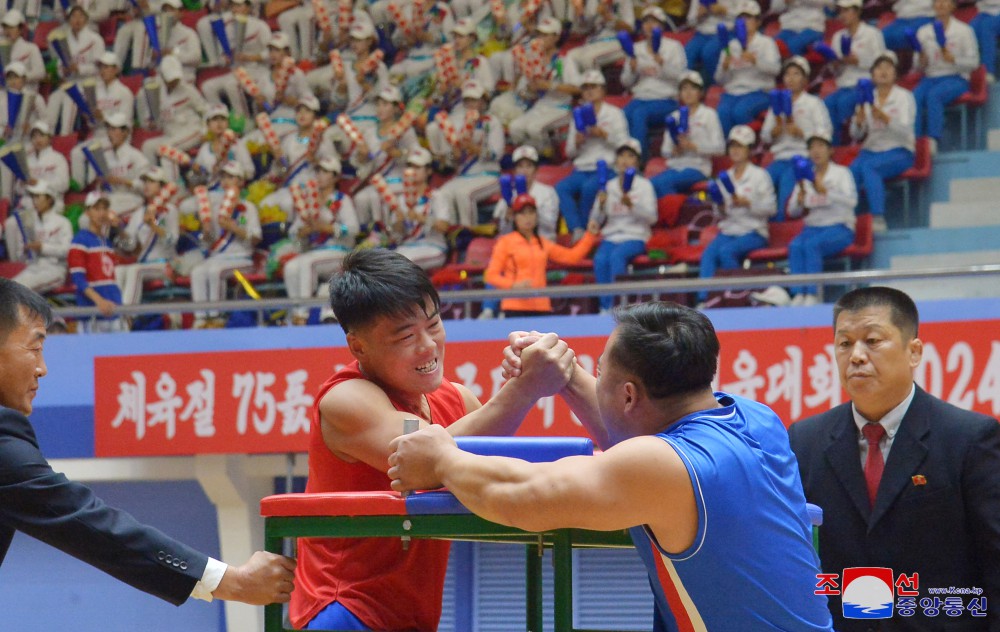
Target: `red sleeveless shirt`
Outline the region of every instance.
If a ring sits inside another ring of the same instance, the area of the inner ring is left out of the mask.
[[[439,625],[443,589],[449,550],[449,542],[429,540],[413,540],[404,552],[400,539],[390,538],[312,538],[298,540],[298,561],[289,617],[296,628],[301,628],[331,603],[338,602],[354,614],[371,629],[388,632],[433,632]],[[309,445],[309,474],[305,492],[369,491],[390,490],[390,480],[385,473],[362,462],[349,463],[334,455],[325,444],[320,425],[319,404],[333,386],[348,380],[366,378],[355,361],[330,377],[321,387],[314,406]],[[437,390],[426,395],[433,422],[446,427],[466,414],[465,404],[460,391],[446,379]],[[407,411],[400,403],[393,401],[396,410]]]

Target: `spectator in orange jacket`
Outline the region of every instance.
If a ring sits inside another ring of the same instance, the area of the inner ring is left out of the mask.
[[[497,241],[485,274],[485,282],[499,289],[524,288],[545,288],[547,264],[550,259],[558,263],[572,264],[581,262],[599,241],[600,225],[591,220],[583,237],[571,248],[562,246],[538,235],[538,218],[536,201],[531,195],[523,194],[516,197],[512,205],[515,230],[501,237]],[[501,308],[507,316],[521,316],[546,314],[551,312],[551,300],[546,297],[508,298],[502,300]]]

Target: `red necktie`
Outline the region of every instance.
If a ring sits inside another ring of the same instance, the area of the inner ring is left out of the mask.
[[[880,439],[885,435],[885,429],[879,423],[869,423],[862,427],[862,432],[868,443],[868,451],[865,466],[865,478],[871,506],[874,506],[878,488],[884,468],[884,462],[879,443]]]

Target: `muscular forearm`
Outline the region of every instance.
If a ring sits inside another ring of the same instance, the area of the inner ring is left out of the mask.
[[[609,448],[610,441],[605,427],[599,412],[596,396],[596,379],[581,367],[577,365],[569,384],[560,392],[563,398],[601,449]]]
[[[540,513],[531,509],[532,499],[537,496],[531,492],[531,468],[538,466],[518,459],[502,457],[481,457],[463,451],[456,447],[450,447],[441,453],[436,470],[439,479],[470,511],[490,521],[531,531],[547,528],[535,517]]]
[[[515,432],[523,419],[538,399],[526,393],[514,380],[508,383],[493,397],[480,408],[474,411],[448,427],[448,431],[454,436],[477,435],[509,435]]]

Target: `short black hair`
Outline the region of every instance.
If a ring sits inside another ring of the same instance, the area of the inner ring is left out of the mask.
[[[26,311],[29,316],[40,317],[44,322],[46,329],[51,325],[53,318],[52,308],[44,298],[29,288],[10,279],[0,278],[0,341],[6,340],[7,336],[16,328],[23,324],[22,311]]]
[[[881,286],[873,286],[853,290],[842,296],[835,304],[833,310],[833,324],[835,329],[839,315],[843,312],[854,312],[873,307],[889,307],[891,323],[901,331],[906,341],[918,336],[919,318],[917,307],[911,297],[904,292],[893,288]]]
[[[436,311],[440,306],[440,298],[427,273],[413,262],[397,252],[381,248],[353,250],[343,261],[341,270],[330,280],[330,305],[345,334],[372,323],[381,316],[398,317],[410,315],[414,308],[424,310],[426,300],[430,298]]]
[[[710,387],[717,368],[720,345],[711,321],[700,311],[671,302],[657,301],[614,308],[613,316],[617,324],[615,344],[608,351],[611,362],[635,375],[646,391],[654,399],[690,393]]]

